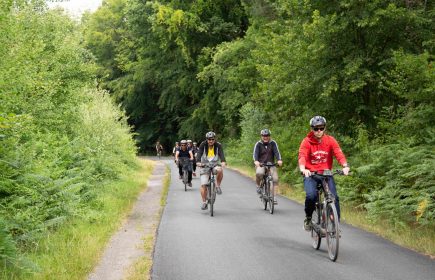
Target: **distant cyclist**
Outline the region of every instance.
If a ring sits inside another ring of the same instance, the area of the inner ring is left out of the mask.
[[[271,140],[271,133],[269,129],[262,129],[260,133],[262,139],[255,144],[253,154],[253,158],[256,170],[256,179],[257,193],[261,195],[260,183],[265,173],[265,167],[260,166],[269,162],[273,163],[277,160],[278,165],[282,167],[282,160],[281,155],[279,151],[278,144],[273,140]],[[278,191],[278,175],[277,170],[275,166],[270,168],[270,169],[273,180],[275,187],[275,196]],[[274,201],[275,205],[277,202],[275,197]]]
[[[173,147],[172,154],[174,158],[174,162],[175,161],[175,157],[176,151],[180,149],[180,146],[178,140],[176,143],[175,141],[175,146]]]
[[[222,146],[219,142],[216,142],[216,134],[212,131],[206,133],[206,140],[199,145],[198,152],[196,157],[197,165],[201,167],[204,163],[211,162],[217,162],[220,160],[222,167],[225,167],[226,163],[224,153]],[[201,188],[202,204],[201,209],[206,210],[208,206],[206,202],[207,192],[206,184],[207,184],[210,176],[210,172],[206,169],[201,169]],[[217,194],[222,194],[221,186],[221,182],[223,178],[223,170],[219,165],[213,168],[217,173],[217,179],[216,190]]]
[[[158,156],[161,155],[162,155],[163,151],[163,147],[159,141],[157,141],[155,146],[156,152]]]
[[[197,177],[196,176],[196,157],[198,150],[197,143],[195,142],[191,142],[191,144],[192,144],[190,148],[192,152],[194,157],[193,166],[193,176]],[[192,140],[187,140],[190,141]]]
[[[180,149],[176,151],[175,156],[175,161],[177,162],[179,170],[179,179],[182,179],[183,173],[183,164],[178,160],[182,158],[187,159],[189,159],[188,174],[188,184],[191,188],[192,186],[192,182],[191,184],[192,176],[192,166],[191,166],[193,159],[193,155],[191,151],[187,148],[187,141],[185,140],[181,140],[180,144]]]
[[[300,171],[304,176],[304,188],[306,193],[305,206],[305,211],[306,217],[304,221],[304,229],[308,231],[311,230],[311,220],[312,214],[315,208],[315,204],[317,197],[316,187],[319,182],[311,176],[313,172],[323,173],[324,170],[332,170],[333,160],[333,155],[343,167],[343,171],[345,175],[348,175],[350,169],[344,154],[335,138],[325,133],[326,129],[326,119],[321,116],[315,116],[310,121],[311,132],[303,139],[300,146],[298,159]],[[329,188],[335,199],[335,203],[338,215],[340,219],[340,213],[339,198],[337,194],[335,182],[333,176],[328,176]]]

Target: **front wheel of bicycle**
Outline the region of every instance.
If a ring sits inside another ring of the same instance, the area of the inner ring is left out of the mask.
[[[335,206],[334,203],[328,203],[326,209],[326,238],[328,250],[329,257],[332,261],[336,261],[336,260],[338,256],[339,248],[339,224],[337,211]]]
[[[262,200],[263,202],[264,210],[267,210],[268,200],[268,186],[266,182],[265,182],[262,187]]]
[[[214,216],[214,205],[216,192],[216,188],[214,183],[212,181],[210,184],[209,194],[210,200],[209,198],[210,210],[210,216]]]
[[[273,181],[269,181],[269,210],[270,214],[273,214],[274,212],[274,198],[275,200],[274,193],[274,186],[275,188]]]
[[[183,170],[183,180],[182,180],[184,184],[185,190],[186,191],[187,191],[188,177],[188,172],[187,170]]]
[[[319,207],[316,205],[315,211],[313,212],[312,217],[312,223],[311,236],[313,240],[312,247],[317,250],[320,248],[321,242],[321,235],[317,228],[317,226],[321,227],[321,222],[319,217],[321,217],[321,213]],[[315,223],[316,227],[314,225]]]

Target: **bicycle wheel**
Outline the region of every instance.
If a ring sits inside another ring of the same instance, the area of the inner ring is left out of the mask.
[[[321,226],[321,222],[320,218],[321,216],[321,212],[319,207],[317,203],[315,210],[312,215],[312,220],[311,220],[313,225],[311,231],[311,236],[313,240],[313,241],[312,245],[314,249],[318,250],[321,244],[321,235],[319,230]]]
[[[187,191],[188,177],[188,172],[187,170],[183,170],[183,181],[185,189],[185,191]]]
[[[269,201],[269,210],[270,214],[273,214],[274,210],[274,185],[272,180],[270,180],[269,183],[269,197],[268,195]]]
[[[329,257],[332,261],[336,261],[337,257],[338,257],[339,247],[339,227],[338,216],[336,208],[333,202],[327,204],[326,211],[326,238],[328,250]]]
[[[267,210],[268,198],[268,186],[267,182],[264,182],[262,188],[262,199],[264,206],[264,210]]]
[[[210,204],[210,215],[213,216],[214,214],[214,204],[216,193],[215,185],[214,182],[210,182],[210,190],[209,188],[210,196],[209,202]]]

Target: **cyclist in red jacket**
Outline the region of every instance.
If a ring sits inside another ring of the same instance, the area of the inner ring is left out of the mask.
[[[304,229],[308,231],[311,230],[311,217],[314,210],[317,197],[316,187],[318,183],[310,174],[313,172],[323,173],[324,170],[332,170],[333,160],[333,156],[336,158],[340,165],[342,165],[344,174],[348,175],[350,169],[347,163],[347,160],[335,138],[325,133],[326,127],[326,119],[321,116],[315,116],[310,121],[311,132],[303,139],[300,146],[298,160],[300,170],[304,177],[304,188],[306,193],[305,208],[306,217],[304,221]],[[340,218],[339,198],[337,194],[336,187],[333,176],[329,176],[329,188],[331,192],[335,197],[335,203],[339,218]]]

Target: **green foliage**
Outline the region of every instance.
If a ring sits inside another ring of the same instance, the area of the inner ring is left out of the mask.
[[[50,230],[54,230],[72,217],[89,217],[88,210],[93,207],[93,200],[104,190],[99,187],[103,180],[119,178],[124,171],[135,165],[135,148],[123,112],[112,102],[107,93],[94,88],[95,67],[91,53],[80,45],[82,38],[77,24],[57,11],[46,11],[44,1],[27,2],[23,1],[0,15],[2,23],[0,46],[0,226],[0,265],[15,266],[19,269],[32,266],[23,261],[17,252],[31,248]]]
[[[271,129],[283,155],[285,165],[279,178],[293,185],[302,184],[297,169],[297,155],[300,142],[308,131],[308,120],[314,115],[324,115],[328,122],[328,130],[340,143],[354,171],[352,177],[338,178],[342,199],[366,210],[373,219],[389,218],[395,226],[405,223],[433,225],[433,182],[434,109],[433,98],[434,86],[433,55],[434,5],[428,1],[368,1],[352,0],[336,1],[260,0],[239,2],[235,0],[203,1],[113,1],[106,1],[102,8],[85,22],[87,45],[96,56],[103,73],[105,68],[111,75],[99,75],[100,81],[127,111],[130,124],[134,125],[141,148],[146,149],[158,138],[168,146],[181,138],[201,139],[207,130],[214,129],[226,146],[227,153],[241,164],[250,164],[253,146],[258,139],[258,131],[263,126]],[[104,40],[98,41],[99,32]]]

